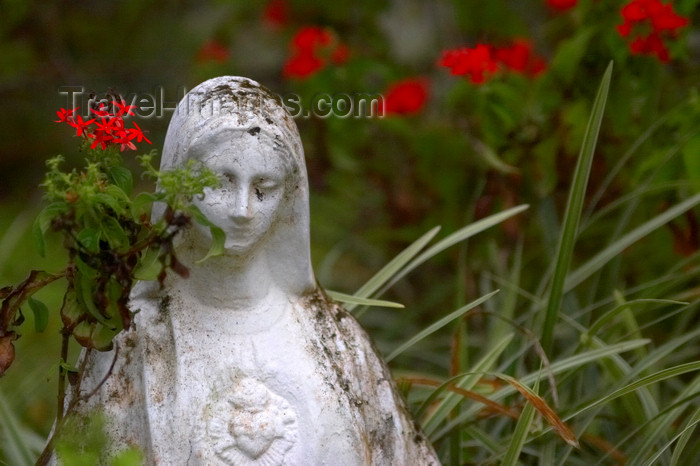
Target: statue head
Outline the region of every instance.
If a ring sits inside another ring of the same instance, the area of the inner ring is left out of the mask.
[[[296,125],[276,95],[254,81],[239,77],[218,77],[200,84],[187,94],[179,104],[169,126],[164,146],[161,169],[175,168],[191,158],[200,161],[219,175],[221,186],[215,189],[206,189],[204,198],[196,201],[203,213],[226,233],[225,255],[230,260],[250,260],[251,256],[265,259],[276,283],[287,291],[301,294],[315,287],[309,257],[309,226],[308,185],[303,150]],[[195,226],[187,235],[187,241],[198,241],[206,251],[211,240],[208,229]]]

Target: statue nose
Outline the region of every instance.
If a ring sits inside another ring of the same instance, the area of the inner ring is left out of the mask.
[[[242,187],[235,191],[233,202],[232,211],[231,215],[234,220],[243,221],[251,219],[251,213],[249,207],[249,189],[246,187]]]

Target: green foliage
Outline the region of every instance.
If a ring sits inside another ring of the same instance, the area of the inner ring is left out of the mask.
[[[62,344],[58,366],[59,371],[57,417],[54,432],[62,438],[50,440],[38,462],[44,463],[53,448],[66,464],[94,464],[106,445],[101,425],[89,427],[98,420],[78,420],[68,416],[75,403],[65,404],[67,378],[79,390],[84,366],[74,367],[67,361],[71,337],[87,350],[107,351],[112,348],[114,336],[131,326],[133,311],[127,307],[131,290],[137,279],[164,280],[167,268],[185,277],[188,269],[177,260],[172,243],[175,236],[193,218],[211,228],[213,240],[211,249],[204,259],[222,254],[225,237],[222,230],[207,219],[192,202],[195,196],[203,196],[205,189],[219,185],[217,176],[201,164],[190,163],[183,167],[161,172],[152,167],[153,152],[140,158],[142,169],[160,185],[156,193],[131,197],[135,178],[125,165],[115,144],[99,149],[89,147],[87,136],[82,143],[86,155],[85,164],[80,170],[62,171],[64,157],[56,156],[47,161],[48,168],[43,184],[47,204],[34,221],[33,234],[40,256],[45,254],[47,233],[56,231],[62,235],[68,261],[63,270],[55,274],[33,270],[22,283],[0,289],[0,376],[4,375],[15,360],[14,340],[20,337],[19,330],[25,319],[21,309],[26,302],[32,311],[35,331],[43,333],[49,322],[49,307],[32,295],[57,279],[65,279],[66,285],[60,310]],[[113,464],[140,464],[140,456],[132,451],[114,458]],[[153,202],[162,202],[165,206],[164,214],[151,220],[149,213]],[[86,423],[90,435],[74,437],[77,423]],[[26,449],[15,454],[27,457]]]
[[[105,431],[105,417],[97,413],[86,416],[69,418],[66,422],[61,434],[56,439],[55,450],[59,465],[84,466],[93,466],[97,464],[103,464],[111,466],[139,466],[143,464],[143,455],[137,448],[131,448],[106,457],[106,453],[109,439]]]

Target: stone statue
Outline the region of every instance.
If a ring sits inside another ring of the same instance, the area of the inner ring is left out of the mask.
[[[328,298],[315,282],[310,261],[308,186],[302,146],[295,123],[274,95],[254,81],[238,77],[219,77],[200,84],[183,99],[173,117],[165,141],[162,168],[178,166],[189,159],[199,160],[220,175],[221,187],[207,191],[197,206],[226,233],[225,254],[197,264],[211,245],[209,229],[193,225],[183,232],[176,245],[177,257],[191,270],[188,280],[171,273],[161,289],[157,283],[139,283],[132,294],[131,309],[138,310],[133,328],[117,338],[118,353],[91,353],[82,390],[88,391],[105,381],[80,410],[105,409],[114,451],[133,444],[140,447],[151,465],[439,465],[432,447],[411,419],[385,365],[355,319]]]

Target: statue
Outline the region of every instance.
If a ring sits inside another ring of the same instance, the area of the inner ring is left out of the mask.
[[[82,387],[86,392],[100,386],[80,409],[85,413],[96,406],[105,410],[114,450],[134,445],[144,450],[148,464],[171,465],[439,465],[432,447],[411,419],[385,365],[355,319],[327,297],[315,282],[310,261],[308,187],[303,150],[295,123],[274,95],[254,81],[238,77],[219,77],[200,84],[182,100],[170,123],[164,147],[162,168],[175,167],[194,157],[221,175],[221,188],[207,191],[197,206],[226,233],[225,254],[198,264],[211,244],[209,229],[193,225],[183,232],[176,245],[178,257],[190,270],[188,280],[171,273],[161,289],[157,283],[138,283],[131,298],[131,308],[137,311],[132,329],[117,336],[117,352],[91,353]]]

